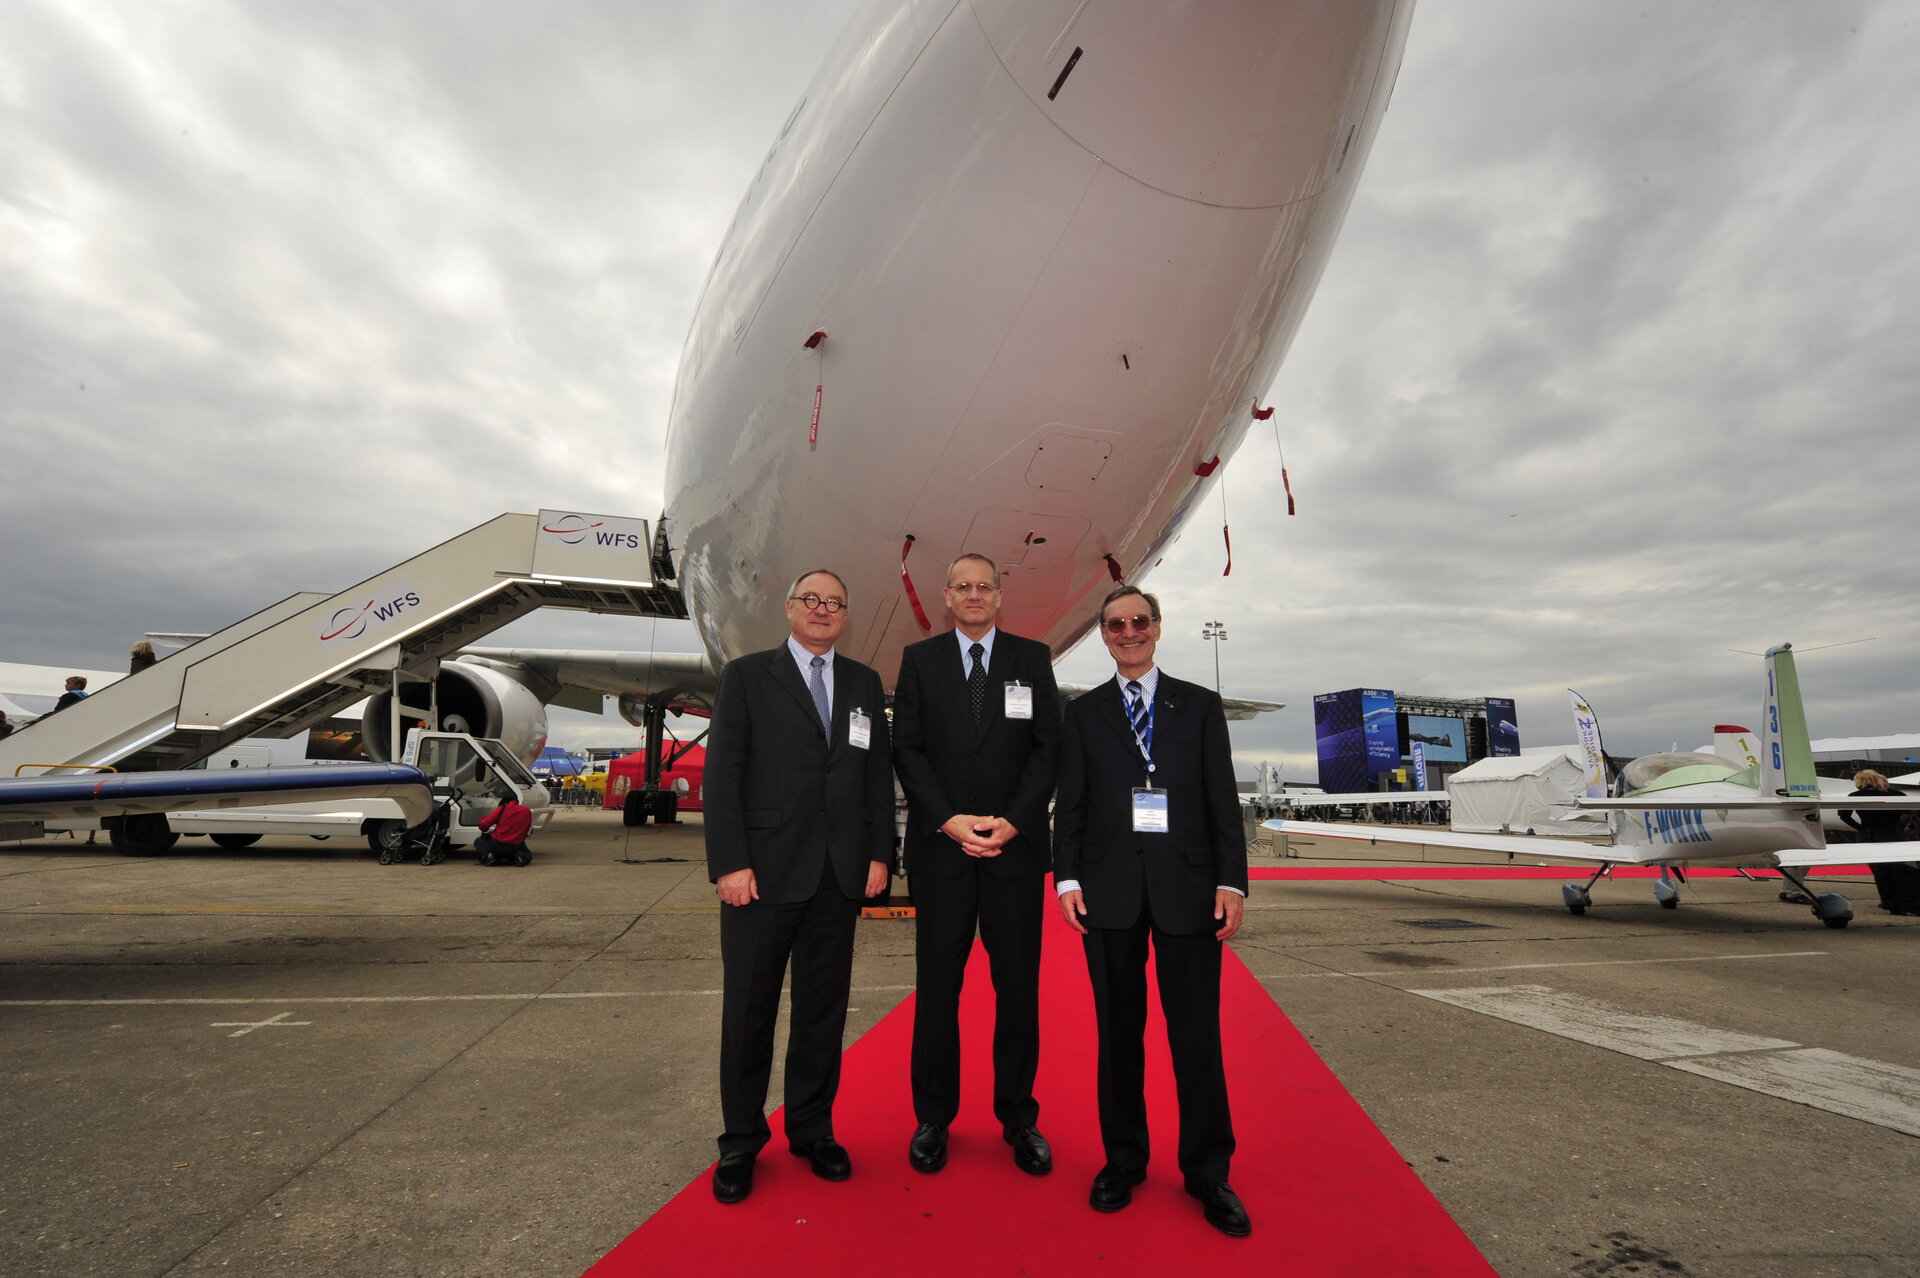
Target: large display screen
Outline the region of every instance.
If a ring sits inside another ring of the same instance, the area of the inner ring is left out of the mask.
[[[1313,698],[1320,787],[1330,793],[1354,793],[1368,790],[1368,754],[1362,722],[1361,689],[1352,689],[1339,692],[1317,695]]]
[[[1520,752],[1520,744],[1517,726],[1517,714],[1514,700],[1506,698],[1486,698],[1489,754],[1495,757],[1518,756]]]
[[[1466,728],[1463,720],[1456,717],[1440,717],[1409,714],[1406,718],[1409,747],[1414,743],[1423,744],[1426,762],[1466,762]]]
[[[1400,750],[1396,695],[1390,690],[1364,689],[1360,692],[1368,771],[1371,776],[1400,766],[1402,754]]]

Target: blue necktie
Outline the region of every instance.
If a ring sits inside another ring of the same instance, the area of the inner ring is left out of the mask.
[[[1137,681],[1129,681],[1125,686],[1128,699],[1128,717],[1135,736],[1144,754],[1150,752],[1147,734],[1148,716],[1142,685]]]
[[[827,739],[831,743],[831,715],[828,696],[823,677],[824,657],[816,655],[810,660],[811,672],[809,679],[809,689]]]

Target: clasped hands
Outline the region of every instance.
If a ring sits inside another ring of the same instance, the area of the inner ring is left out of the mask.
[[[965,814],[954,814],[941,827],[942,832],[957,843],[967,855],[979,858],[990,858],[999,855],[1004,845],[1018,834],[1017,830],[1005,817]]]

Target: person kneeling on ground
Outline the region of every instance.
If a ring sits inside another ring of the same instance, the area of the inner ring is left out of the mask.
[[[485,866],[500,865],[527,866],[532,859],[526,841],[532,822],[531,811],[509,794],[503,794],[499,805],[478,822],[481,832],[475,844],[480,863]]]

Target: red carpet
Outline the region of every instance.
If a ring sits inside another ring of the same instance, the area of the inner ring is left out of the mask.
[[[1102,1160],[1093,1095],[1095,1049],[1091,998],[1078,938],[1050,916],[1042,980],[1043,1058],[1038,1087],[1042,1129],[1053,1145],[1057,1167],[1048,1177],[1029,1177],[1015,1168],[989,1109],[991,997],[983,950],[976,948],[963,1000],[964,1108],[953,1130],[949,1166],[931,1177],[911,1170],[905,1148],[914,1126],[908,1083],[912,996],[847,1050],[835,1128],[855,1163],[854,1177],[840,1185],[820,1181],[785,1150],[778,1113],[748,1201],[728,1208],[713,1200],[705,1173],[589,1271],[592,1278],[705,1273],[960,1276],[1113,1274],[1166,1275],[1490,1275],[1492,1269],[1238,959],[1229,952],[1223,982],[1224,1042],[1239,1149],[1231,1177],[1255,1224],[1251,1238],[1230,1240],[1205,1224],[1173,1161],[1177,1122],[1162,1025],[1156,1006],[1148,1033],[1148,1093],[1155,1149],[1153,1165],[1129,1208],[1111,1217],[1092,1211],[1085,1197]]]
[[[1595,864],[1551,866],[1256,867],[1249,870],[1251,880],[1291,880],[1328,881],[1361,880],[1585,879],[1594,873]],[[1828,878],[1844,875],[1866,876],[1869,872],[1865,865],[1824,867],[1809,877]],[[1655,878],[1659,872],[1655,867],[1615,866],[1610,878]],[[1729,868],[1687,868],[1687,878],[1736,877],[1740,872]],[[1779,878],[1776,870],[1758,869],[1747,872],[1758,878]]]

